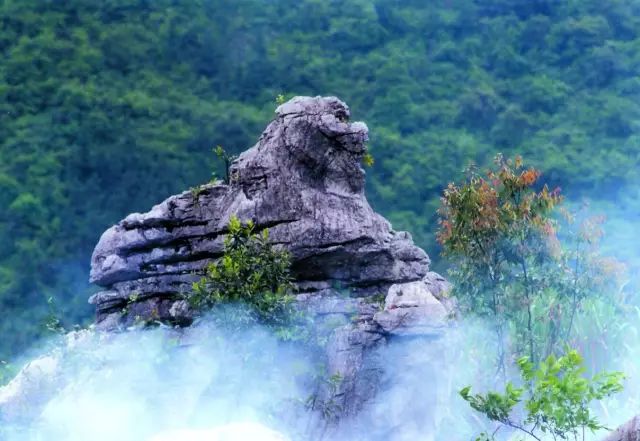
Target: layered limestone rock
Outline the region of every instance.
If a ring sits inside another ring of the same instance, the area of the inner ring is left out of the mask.
[[[96,305],[98,327],[102,329],[125,327],[139,319],[188,324],[192,317],[185,298],[207,264],[221,256],[229,219],[234,215],[244,221],[253,220],[257,230],[268,228],[270,240],[290,250],[299,303],[321,323],[334,328],[327,352],[330,374],[339,374],[343,379],[336,394],[345,413],[355,413],[375,392],[375,379],[382,368],[369,360],[372,350],[392,336],[419,335],[434,337],[445,325],[449,310],[442,298],[447,284],[439,275],[429,272],[429,259],[426,253],[414,244],[409,233],[394,231],[388,221],[373,211],[364,195],[365,174],[361,166],[369,131],[363,122],[349,123],[349,107],[335,97],[298,97],[276,108],[277,117],[266,129],[256,145],[239,156],[229,168],[229,182],[211,184],[169,198],[144,214],[131,214],[103,234],[93,254],[91,265],[91,281],[106,288],[89,300]]]
[[[185,310],[173,305],[186,294],[207,264],[222,254],[223,240],[231,215],[255,222],[257,229],[269,228],[271,240],[289,249],[293,259],[293,271],[301,293],[317,293],[338,287],[356,297],[384,293],[391,284],[420,280],[428,273],[429,259],[425,252],[414,245],[408,233],[393,231],[387,221],[372,210],[364,195],[364,173],[360,165],[369,135],[364,123],[349,123],[349,108],[337,98],[310,98],[298,97],[276,108],[277,118],[265,130],[257,145],[242,154],[231,166],[229,183],[212,184],[171,197],[144,214],[133,213],[103,234],[93,254],[90,281],[107,288],[90,299],[97,307],[99,323],[108,319],[109,327],[136,317],[183,321]]]

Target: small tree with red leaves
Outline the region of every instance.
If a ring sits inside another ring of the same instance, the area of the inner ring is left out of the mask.
[[[498,369],[504,372],[507,341],[511,343],[511,353],[516,356],[526,355],[534,364],[550,355],[560,353],[569,339],[575,314],[584,298],[596,289],[601,280],[600,270],[583,262],[576,264],[581,254],[568,251],[558,238],[558,208],[563,200],[558,190],[552,190],[539,182],[541,174],[537,169],[525,167],[520,157],[510,160],[498,155],[495,160],[495,166],[482,175],[473,169],[468,169],[466,179],[461,185],[450,183],[441,198],[439,239],[445,255],[453,260],[454,266],[450,273],[454,286],[453,293],[463,311],[491,318],[494,324],[499,351]],[[584,241],[588,239],[574,234],[574,240]]]

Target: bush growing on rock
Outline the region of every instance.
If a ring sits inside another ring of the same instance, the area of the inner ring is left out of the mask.
[[[230,219],[229,230],[224,242],[224,255],[206,268],[204,277],[193,285],[193,292],[189,298],[191,305],[201,312],[215,307],[224,312],[226,307],[232,304],[241,304],[226,312],[233,311],[233,317],[223,314],[228,319],[239,324],[256,322],[277,328],[287,326],[294,316],[293,297],[290,293],[292,288],[290,272],[290,254],[285,250],[278,249],[270,242],[267,228],[256,233],[254,224],[250,221],[244,224],[235,216]]]

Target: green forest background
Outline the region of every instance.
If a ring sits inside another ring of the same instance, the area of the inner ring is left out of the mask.
[[[0,207],[0,359],[13,357],[46,332],[47,317],[57,313],[69,324],[90,321],[88,273],[90,254],[102,231],[131,211],[144,211],[171,194],[209,180],[218,164],[210,148],[219,143],[234,154],[250,147],[273,116],[276,95],[335,95],[349,103],[354,119],[368,122],[375,165],[367,171],[369,201],[399,229],[408,230],[439,264],[435,241],[436,211],[442,190],[471,160],[483,166],[497,153],[520,154],[545,173],[543,179],[575,200],[588,197],[621,207],[626,216],[639,212],[640,204],[628,189],[637,179],[640,151],[640,0],[151,0],[5,0],[0,2]]]

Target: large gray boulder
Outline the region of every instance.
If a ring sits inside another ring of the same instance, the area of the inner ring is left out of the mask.
[[[361,163],[368,139],[368,129],[363,122],[350,123],[348,106],[335,97],[297,97],[278,107],[275,120],[269,124],[256,145],[242,154],[231,164],[228,183],[217,182],[170,197],[144,214],[131,214],[103,234],[92,256],[91,281],[106,288],[89,299],[97,308],[97,328],[105,330],[128,326],[138,320],[190,324],[191,312],[185,299],[206,265],[222,255],[224,238],[231,216],[254,221],[257,231],[268,227],[270,240],[290,250],[299,304],[316,319],[315,324],[328,328],[327,360],[328,374],[341,377],[340,384],[324,392],[324,399],[336,404],[342,414],[354,414],[375,394],[376,382],[383,368],[375,363],[375,349],[392,337],[425,335],[431,338],[443,329],[450,309],[444,299],[447,284],[439,275],[429,272],[429,259],[426,253],[414,244],[409,233],[394,231],[388,221],[373,211],[364,194],[364,173]],[[413,303],[397,300],[405,290]]]
[[[101,369],[137,370],[134,354],[145,349],[126,346],[124,356],[104,345],[117,337],[138,336],[139,325],[132,327],[133,333],[108,331],[128,329],[133,323],[159,322],[172,340],[180,341],[179,348],[195,348],[215,339],[200,334],[198,326],[168,327],[164,324],[190,325],[193,318],[187,300],[193,282],[199,280],[206,265],[222,256],[224,239],[231,216],[254,221],[257,230],[269,228],[271,241],[291,251],[298,305],[312,318],[316,333],[326,338],[326,352],[322,355],[327,379],[339,377],[339,381],[318,381],[313,408],[325,417],[354,415],[376,396],[385,367],[378,350],[394,339],[436,338],[445,327],[452,308],[446,296],[449,284],[439,275],[430,271],[428,254],[413,244],[410,234],[394,231],[386,220],[372,210],[364,195],[364,172],[360,164],[365,151],[369,133],[364,123],[349,123],[349,108],[337,98],[297,97],[277,108],[275,120],[268,126],[256,145],[239,156],[231,166],[229,183],[213,183],[170,197],[144,214],[133,213],[103,234],[91,258],[91,281],[105,288],[89,299],[97,308],[96,330],[69,333],[60,348],[27,364],[12,382],[0,389],[0,420],[15,422],[36,419],[58,390],[68,391],[74,376],[63,369],[67,362],[96,359]],[[116,358],[90,356],[93,341]],[[195,439],[212,433],[190,433]]]
[[[217,183],[170,197],[144,214],[131,214],[103,234],[92,256],[91,281],[106,288],[90,299],[97,309],[97,321],[107,327],[130,322],[135,318],[164,320],[180,322],[190,319],[183,304],[176,304],[191,288],[207,264],[222,254],[223,239],[231,215],[255,222],[257,229],[269,228],[271,240],[289,249],[293,259],[293,270],[300,292],[312,293],[338,287],[356,297],[385,293],[389,285],[422,279],[429,271],[429,258],[423,250],[414,245],[409,233],[393,231],[389,222],[372,210],[364,195],[364,172],[360,164],[369,138],[365,123],[349,123],[349,108],[335,97],[298,97],[276,108],[277,117],[266,129],[255,146],[242,154],[231,166],[229,184]]]

